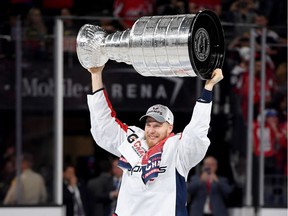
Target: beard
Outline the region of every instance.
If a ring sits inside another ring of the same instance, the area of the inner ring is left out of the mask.
[[[144,137],[149,148],[149,149],[153,147],[163,140],[164,139],[169,135],[167,131],[166,133],[164,133],[160,135],[158,134],[156,135],[152,134],[154,135],[145,134],[145,137]]]

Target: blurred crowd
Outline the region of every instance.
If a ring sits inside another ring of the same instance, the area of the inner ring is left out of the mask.
[[[187,0],[139,0],[132,1],[126,0],[110,0],[101,2],[88,0],[67,0],[63,1],[49,0],[43,0],[39,1],[31,0],[3,0],[0,4],[0,15],[1,21],[11,21],[13,24],[13,17],[20,15],[28,27],[34,27],[34,31],[39,32],[40,35],[51,33],[51,20],[43,20],[43,16],[46,18],[56,16],[78,16],[83,17],[87,16],[100,17],[112,17],[117,19],[117,22],[111,23],[110,30],[120,29],[121,30],[130,28],[137,19],[143,16],[160,15],[194,14],[201,10],[208,9],[212,10],[220,17],[221,21],[230,23],[233,30],[228,33],[235,37],[240,36],[247,32],[249,26],[254,24],[265,25],[265,19],[269,21],[269,26],[284,26],[287,24],[286,15],[287,2],[284,0],[271,1],[267,0]],[[282,34],[286,33],[285,29],[281,29],[278,33]],[[107,25],[107,20],[103,19],[104,25]],[[67,21],[69,26],[73,23]]]
[[[36,1],[34,0],[6,0],[0,2],[0,29],[1,35],[9,36],[11,41],[16,35],[15,29],[16,20],[19,15],[23,25],[22,39],[24,40],[23,48],[27,57],[42,59],[47,57],[47,53],[52,54],[53,45],[52,38],[54,27],[54,16],[62,16],[64,21],[64,34],[66,37],[64,43],[64,50],[67,51],[75,52],[75,36],[80,28],[83,24],[74,19],[75,16],[82,18],[84,22],[88,22],[84,17],[97,17],[97,21],[89,21],[102,27],[109,33],[130,28],[137,19],[143,16],[162,15],[191,14],[196,14],[198,11],[206,9],[213,10],[218,16],[223,24],[228,52],[227,58],[233,58],[228,61],[230,67],[242,61],[242,58],[239,53],[241,48],[246,46],[249,41],[250,27],[257,27],[255,34],[259,49],[261,40],[261,32],[264,27],[268,28],[267,37],[267,46],[266,51],[273,61],[275,70],[286,59],[283,55],[287,49],[280,46],[286,46],[287,40],[287,10],[287,1],[283,0],[272,1],[266,0],[207,0],[203,1],[195,0],[137,0],[133,1],[125,0],[112,0],[100,2],[85,0],[67,0],[63,1],[49,0]],[[1,45],[3,50],[5,50],[5,45]]]
[[[136,19],[146,15],[158,15],[195,14],[200,10],[207,9],[213,10],[219,17],[223,23],[226,43],[226,56],[224,67],[226,82],[231,110],[230,115],[233,125],[232,137],[234,137],[232,148],[241,152],[241,148],[246,143],[245,136],[239,135],[239,131],[245,132],[247,125],[248,108],[250,59],[255,58],[254,71],[254,84],[253,107],[254,114],[253,133],[253,154],[257,163],[261,139],[265,145],[264,154],[266,160],[265,169],[268,174],[287,176],[287,48],[287,0],[281,0],[155,0],[108,0],[104,1],[78,0],[44,0],[40,1],[30,0],[0,0],[0,28],[1,40],[8,35],[11,43],[16,36],[15,27],[17,16],[20,15],[23,23],[23,50],[25,57],[37,60],[48,59],[47,53],[53,53],[53,44],[50,37],[53,32],[53,16],[65,16],[64,23],[64,52],[75,53],[75,37],[80,26],[70,16],[78,16],[82,17],[89,16],[101,17],[98,24],[102,26],[108,33],[131,28]],[[103,212],[111,212],[111,207],[117,196],[117,186],[114,186],[113,167],[113,159],[110,164],[101,164],[102,172],[101,179],[91,179],[84,188],[92,193],[92,199]],[[15,149],[9,145],[6,149],[2,150],[1,160],[0,199],[3,203],[14,203],[12,194],[15,183]],[[74,165],[65,167],[63,184],[65,189],[64,197],[71,209],[79,208],[74,205],[81,194],[82,188],[75,189],[75,185],[84,184],[77,180]],[[261,91],[261,71],[263,67],[263,61],[265,70],[265,118],[264,133],[260,134],[261,115],[260,111]],[[1,45],[0,58],[7,57],[13,57],[14,51],[4,46],[14,46],[13,43]],[[261,44],[263,28],[267,29],[266,34],[265,59],[261,59]],[[46,189],[42,188],[36,202],[41,203],[47,201]],[[251,53],[250,41],[251,33],[256,42],[255,52]],[[189,184],[188,192],[195,191],[193,180],[199,181],[199,177],[194,177]],[[99,187],[106,182],[107,190],[99,195]],[[86,206],[83,200],[79,203],[81,211],[85,211]],[[234,174],[235,181],[241,180],[236,168]],[[37,182],[43,181],[37,174]],[[239,157],[245,157],[245,152],[242,152]],[[251,27],[255,29],[254,33],[250,31]],[[227,193],[231,190],[227,185]],[[77,195],[75,199],[71,194]],[[98,212],[101,210],[91,209]],[[1,52],[7,50],[12,52]],[[81,216],[89,214],[80,214]],[[216,163],[213,158],[212,162]]]

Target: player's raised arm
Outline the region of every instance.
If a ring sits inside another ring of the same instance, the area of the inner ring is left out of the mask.
[[[212,100],[212,91],[214,86],[223,79],[222,69],[215,69],[212,74],[212,78],[206,81],[201,97],[197,101],[194,108],[191,120],[182,133],[181,144],[179,147],[179,151],[177,165],[178,170],[183,176],[187,176],[189,170],[200,162],[204,157],[210,144],[210,140],[207,136],[210,125],[211,116]]]
[[[102,88],[103,88],[102,72],[105,66],[104,64],[103,66],[99,67],[94,67],[87,70],[91,73],[92,90],[92,92],[94,92]]]

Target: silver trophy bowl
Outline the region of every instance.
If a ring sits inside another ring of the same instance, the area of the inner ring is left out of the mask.
[[[224,49],[224,35],[222,26],[220,21],[216,14],[208,9],[194,14],[189,14],[165,16],[144,16],[137,20],[131,28],[124,31],[107,34],[103,28],[89,24],[86,24],[80,28],[76,40],[76,50],[79,61],[85,69],[102,66],[110,59],[132,65],[137,72],[144,76],[162,76],[193,77],[197,76],[203,80],[210,79],[212,73],[215,68],[221,68],[223,64],[225,54]]]

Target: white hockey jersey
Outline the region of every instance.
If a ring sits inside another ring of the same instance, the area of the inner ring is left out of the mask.
[[[142,171],[141,161],[130,169],[124,170],[116,208],[115,215],[122,216],[142,216],[147,215],[152,216],[187,216],[186,205],[186,182],[188,174],[191,168],[198,164],[204,157],[211,141],[207,137],[210,121],[212,102],[206,103],[196,102],[190,123],[186,126],[183,132],[170,137],[166,141],[164,146],[160,164],[158,177],[151,183],[144,184],[141,177]],[[147,144],[144,138],[144,130],[134,126],[128,127],[116,118],[116,114],[111,105],[105,90],[101,89],[93,94],[87,96],[90,113],[91,123],[91,133],[96,143],[101,147],[111,153],[119,157],[124,154],[121,152],[121,144],[127,140],[131,134],[135,133],[140,139],[142,148],[148,150]]]

